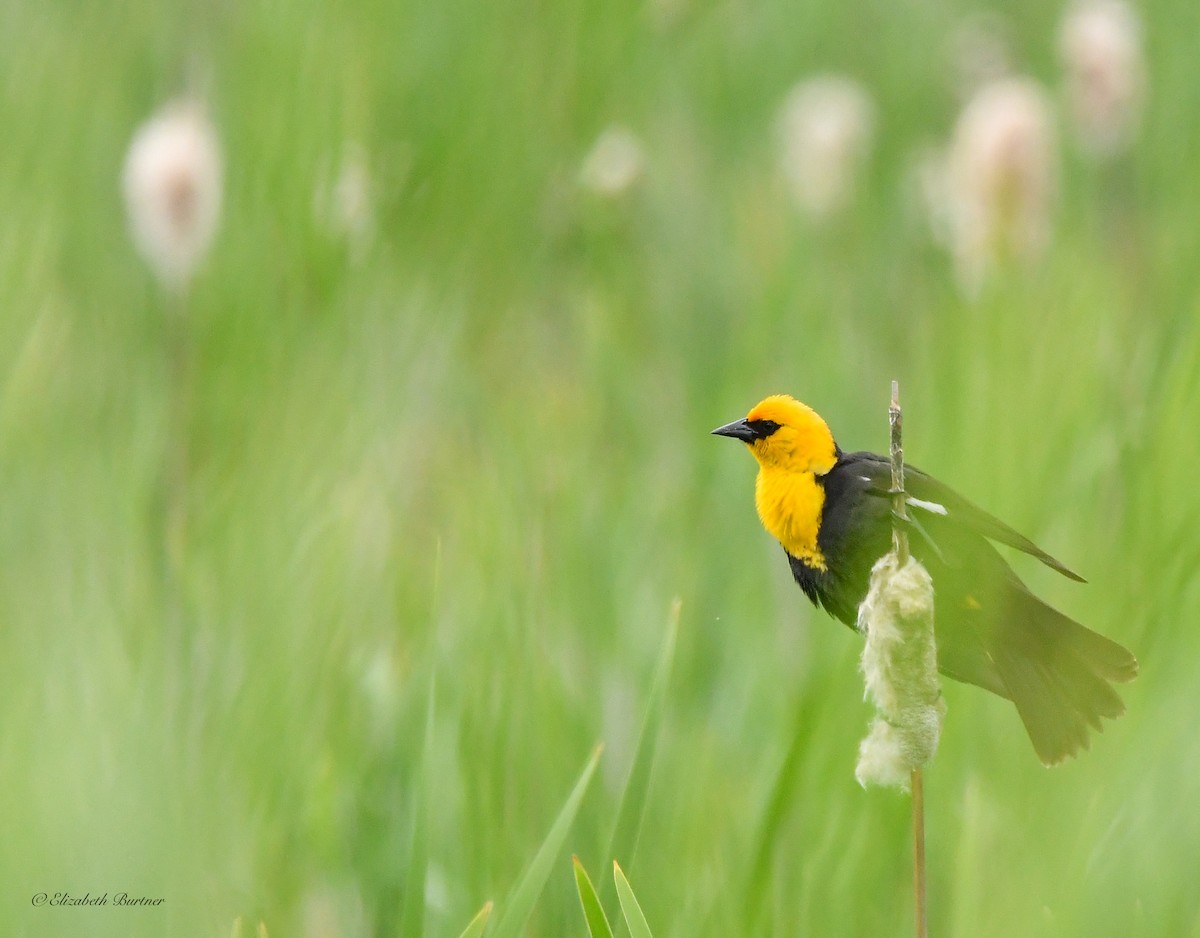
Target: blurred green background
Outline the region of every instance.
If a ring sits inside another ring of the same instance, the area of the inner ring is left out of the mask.
[[[1189,0],[1144,3],[1149,96],[1130,155],[1097,169],[1063,141],[1053,242],[1039,264],[1002,268],[970,299],[913,208],[909,154],[950,132],[960,105],[947,44],[970,7],[961,3],[441,2],[113,4],[3,0],[0,40],[0,682],[0,933],[13,936],[226,935],[265,926],[273,936],[457,935],[488,899],[499,919],[598,741],[605,752],[521,935],[585,935],[568,856],[608,881],[611,837],[645,713],[662,720],[648,786],[631,796],[642,836],[621,860],[656,936],[910,934],[908,798],[854,782],[855,751],[868,722],[853,635],[808,605],[753,513],[753,460],[708,432],[774,391],[792,392],[826,416],[844,448],[884,448],[889,380],[901,381],[908,457],[1010,522],[1090,579],[1078,587],[1020,558],[1016,569],[1052,603],[1137,652],[1143,673],[1124,693],[1130,711],[1070,765],[1044,770],[1009,703],[952,683],[941,751],[927,773],[930,928],[937,935],[1200,935],[1200,742],[1196,739],[1200,540],[1200,88],[1195,51],[1200,9]],[[119,184],[133,130],[199,73],[227,167],[221,228],[184,309],[189,407],[175,419],[169,302],[130,244]],[[852,210],[820,226],[795,211],[776,167],[775,114],[796,80],[830,69],[856,77],[876,100],[875,142]],[[352,141],[370,169],[371,234],[349,246],[313,206]],[[1006,4],[1016,65],[1056,89],[1059,4]],[[629,189],[609,196],[580,185],[580,168],[601,132],[617,123],[640,138],[645,164]],[[177,581],[162,554],[163,465],[177,440],[187,440],[186,543]],[[34,894],[67,891],[165,897],[154,909],[32,908]],[[676,597],[681,603],[669,683],[656,711],[650,690]]]

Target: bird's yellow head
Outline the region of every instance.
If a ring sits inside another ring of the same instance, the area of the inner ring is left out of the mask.
[[[745,418],[718,428],[711,432],[745,441],[762,469],[778,469],[822,475],[832,469],[837,459],[838,450],[831,432],[824,420],[808,406],[787,395],[774,395],[764,399],[752,408]]]

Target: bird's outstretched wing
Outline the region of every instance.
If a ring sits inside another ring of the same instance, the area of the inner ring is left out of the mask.
[[[991,540],[1011,547],[1030,555],[1072,580],[1086,582],[1082,577],[1018,532],[932,477],[914,467],[905,465],[906,503],[913,509],[919,527],[922,517],[935,516],[967,528]],[[864,452],[851,454],[842,458],[854,461],[854,469],[860,472],[864,482],[868,482],[868,494],[889,498],[891,484],[890,463],[877,454]]]

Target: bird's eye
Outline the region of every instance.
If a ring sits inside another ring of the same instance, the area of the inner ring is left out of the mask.
[[[747,425],[754,431],[758,439],[763,439],[769,437],[779,429],[781,425],[774,421],[765,419],[747,420]]]

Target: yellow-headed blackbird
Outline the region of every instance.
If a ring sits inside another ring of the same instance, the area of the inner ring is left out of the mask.
[[[1110,683],[1129,681],[1137,675],[1137,660],[1122,646],[1080,625],[1031,594],[991,542],[1002,543],[1033,556],[1073,580],[1083,579],[1011,528],[919,470],[905,466],[906,497],[911,516],[910,550],[929,570],[935,588],[935,628],[940,672],[955,680],[971,683],[1013,701],[1041,760],[1050,766],[1088,746],[1088,726],[1101,729],[1101,718],[1117,718],[1125,708]],[[745,418],[718,428],[712,433],[745,441],[757,461],[756,506],[763,525],[783,546],[796,581],[811,601],[851,627],[856,627],[857,610],[867,591],[871,567],[891,548],[892,524],[890,461],[870,452],[843,453],[823,419],[810,408],[787,395],[763,399]]]

